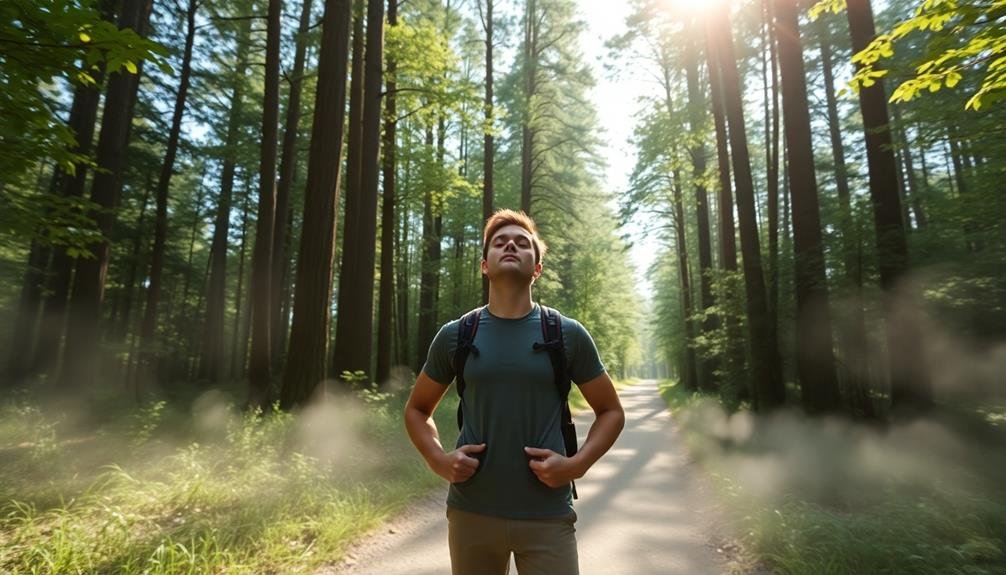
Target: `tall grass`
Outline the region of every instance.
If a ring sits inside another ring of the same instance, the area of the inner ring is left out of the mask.
[[[323,406],[296,416],[283,412],[241,414],[231,403],[220,401],[194,415],[187,406],[153,401],[97,429],[76,428],[61,435],[68,414],[45,412],[23,398],[0,406],[0,573],[307,573],[339,559],[349,542],[439,483],[408,443],[400,423],[405,394],[366,393],[332,399]],[[438,411],[438,427],[450,437],[455,399],[450,395]]]
[[[662,382],[660,392],[681,423],[690,450],[714,479],[727,513],[735,521],[749,551],[775,572],[789,574],[858,574],[989,575],[1006,573],[1006,487],[994,478],[1002,474],[995,462],[1002,457],[985,446],[950,443],[951,449],[942,450],[924,425],[900,434],[897,430],[864,430],[853,424],[794,418],[788,423],[759,419],[745,413],[734,419],[712,403],[715,399],[688,392],[674,382]],[[811,448],[811,457],[794,457],[792,451],[802,446]],[[897,439],[912,439],[916,433],[920,443],[911,445]],[[782,429],[789,437],[784,440],[771,437]]]

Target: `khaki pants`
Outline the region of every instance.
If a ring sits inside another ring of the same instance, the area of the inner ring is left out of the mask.
[[[507,575],[509,568],[510,553],[513,553],[517,570],[520,575],[578,575],[578,560],[574,525],[577,514],[554,518],[522,520],[501,518],[470,513],[448,507],[447,512],[452,575]]]

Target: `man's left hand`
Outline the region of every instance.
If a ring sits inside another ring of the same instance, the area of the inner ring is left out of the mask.
[[[582,476],[573,460],[548,449],[525,447],[525,453],[530,457],[529,466],[541,482],[553,488],[561,487]]]

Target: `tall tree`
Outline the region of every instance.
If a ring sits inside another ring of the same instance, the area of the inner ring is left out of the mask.
[[[220,381],[224,375],[223,367],[224,355],[224,331],[228,242],[230,226],[232,197],[237,159],[237,147],[244,107],[244,92],[247,81],[245,77],[248,65],[247,46],[251,31],[251,18],[245,18],[240,22],[236,44],[237,60],[233,77],[225,140],[223,146],[223,159],[220,189],[217,205],[210,251],[210,272],[207,291],[203,341],[199,365],[199,377],[214,382]]]
[[[349,370],[351,349],[347,348],[354,335],[350,309],[359,303],[359,267],[361,244],[365,240],[360,231],[361,212],[363,200],[361,194],[361,170],[363,122],[363,99],[365,80],[364,62],[365,46],[364,21],[364,0],[353,0],[352,46],[349,103],[346,173],[346,194],[344,212],[344,222],[338,290],[338,298],[334,352],[331,365],[335,376],[339,378],[344,370]]]
[[[390,376],[393,346],[393,319],[395,271],[394,266],[394,241],[396,229],[396,182],[395,178],[396,164],[396,134],[397,122],[396,81],[397,61],[389,55],[386,66],[386,90],[382,174],[381,250],[378,322],[376,381],[381,384],[387,382]],[[398,26],[398,0],[388,0],[388,27]]]
[[[540,23],[535,0],[526,0],[525,5],[522,73],[523,83],[523,105],[521,129],[522,136],[521,145],[521,191],[520,202],[521,210],[530,215],[533,180],[533,172],[535,133],[533,118],[535,111],[538,82],[537,74],[539,54],[538,46]]]
[[[297,35],[293,68],[289,76],[289,94],[287,106],[277,189],[272,262],[272,296],[273,302],[271,324],[273,330],[272,341],[277,367],[284,354],[288,326],[285,301],[289,256],[290,231],[288,225],[292,212],[290,208],[291,194],[297,170],[298,127],[301,115],[301,99],[307,44],[307,37],[311,24],[312,0],[303,0]]]
[[[710,38],[706,45],[712,52],[721,76],[722,92],[727,121],[738,211],[750,342],[752,347],[753,396],[755,409],[766,410],[781,405],[785,399],[785,391],[780,369],[777,343],[768,325],[768,310],[755,208],[755,202],[739,77],[734,51],[729,14],[725,6],[711,12],[712,18],[707,19],[706,33]]]
[[[486,8],[483,14],[481,0],[477,4],[482,24],[485,34],[485,81],[484,114],[485,120],[483,142],[483,182],[482,213],[484,223],[492,216],[494,200],[493,195],[494,145],[493,124],[494,120],[493,101],[493,50],[494,46],[493,23],[493,8],[494,0],[486,0]],[[482,276],[482,304],[488,304],[489,288],[489,281],[487,276]]]
[[[690,22],[688,36],[685,41],[685,66],[688,97],[688,109],[690,140],[688,152],[692,163],[692,184],[694,188],[699,261],[700,305],[703,312],[701,331],[705,334],[716,327],[716,318],[712,311],[715,304],[712,291],[712,257],[708,199],[705,180],[707,164],[706,149],[704,140],[705,126],[705,109],[704,100],[699,81],[699,57],[694,32],[698,29]],[[715,388],[714,373],[716,369],[715,359],[711,357],[702,358],[700,366],[699,383],[709,389]]]
[[[779,287],[779,174],[780,140],[779,71],[777,50],[776,29],[774,22],[773,0],[763,0],[763,59],[767,55],[767,61],[763,61],[766,135],[766,178],[768,239],[768,269],[767,288],[769,321],[769,327],[774,339],[778,339]],[[771,72],[771,92],[768,85],[769,68]]]
[[[92,257],[78,260],[70,303],[65,354],[67,360],[83,362],[72,367],[64,362],[62,380],[81,379],[88,383],[94,372],[95,346],[100,336],[99,323],[110,254],[109,238],[115,221],[114,209],[118,204],[121,187],[120,179],[136,98],[141,70],[138,65],[136,74],[122,71],[111,74],[108,82],[97,149],[96,170],[91,186],[90,199],[98,208],[93,215],[104,240],[91,246]],[[119,16],[119,27],[132,29],[140,36],[145,35],[153,0],[127,3]]]
[[[271,374],[272,360],[271,329],[272,307],[278,303],[272,288],[272,251],[275,225],[276,178],[276,163],[278,139],[280,38],[282,0],[269,0],[267,13],[265,75],[259,171],[259,201],[255,243],[252,258],[251,299],[251,354],[248,373],[249,385],[248,406],[252,408],[266,408],[271,400]]]
[[[294,301],[289,350],[281,394],[281,406],[288,409],[309,399],[316,385],[326,377],[326,367],[335,238],[345,114],[347,64],[349,44],[348,40],[352,7],[352,0],[326,0],[313,124],[309,156],[304,212],[304,228],[301,237],[297,264]]]
[[[163,273],[167,235],[167,208],[170,183],[174,168],[181,132],[181,124],[185,109],[190,84],[192,55],[196,29],[196,14],[200,4],[200,0],[189,0],[185,11],[186,31],[179,82],[166,149],[155,193],[155,214],[154,241],[152,249],[146,304],[141,332],[142,355],[148,367],[157,359],[156,331],[158,324],[158,312],[163,280]]]
[[[367,31],[364,64],[364,83],[362,120],[360,206],[358,234],[360,239],[357,266],[352,277],[349,308],[339,306],[336,339],[335,373],[363,371],[373,381],[372,363],[374,290],[379,162],[381,127],[382,76],[384,32],[384,0],[368,0],[367,13]]]
[[[897,309],[896,291],[907,270],[908,264],[908,248],[898,192],[897,169],[892,143],[886,93],[882,81],[878,80],[870,86],[861,86],[859,94],[860,108],[863,118],[869,174],[869,183],[877,245],[878,266],[881,283],[886,295],[887,344],[890,357],[891,396],[892,405],[924,408],[932,404],[932,389],[929,375],[922,360],[922,346],[918,329],[910,324],[904,312]],[[863,51],[876,37],[873,13],[869,0],[847,0],[847,15],[853,51]]]
[[[817,191],[802,45],[799,32],[797,0],[775,0],[776,16],[776,37],[778,42],[784,125],[787,145],[789,189],[791,197],[794,240],[795,293],[797,302],[796,349],[797,370],[805,408],[812,413],[832,411],[839,408],[838,384],[835,377],[832,334],[821,232],[820,213]]]

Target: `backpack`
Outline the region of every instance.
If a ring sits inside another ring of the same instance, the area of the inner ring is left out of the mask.
[[[553,369],[555,386],[562,406],[560,426],[567,458],[577,454],[577,438],[568,401],[568,395],[571,388],[571,383],[567,370],[562,329],[562,315],[555,309],[540,305],[540,312],[543,343],[535,342],[532,347],[536,351],[547,349]],[[458,404],[457,419],[459,431],[463,424],[463,415],[462,408],[465,383],[463,375],[465,363],[470,352],[478,357],[479,351],[473,342],[477,331],[481,312],[488,306],[483,306],[466,313],[460,320],[458,327],[458,339],[454,359],[454,365],[458,394],[462,401]],[[575,483],[571,483],[574,500],[577,498]]]

